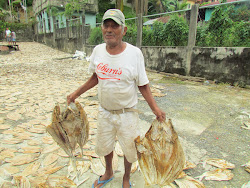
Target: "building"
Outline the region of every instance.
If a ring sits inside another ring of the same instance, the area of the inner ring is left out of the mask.
[[[67,24],[67,20],[73,20],[71,19],[77,20],[81,25],[84,17],[84,23],[90,25],[91,27],[95,27],[96,21],[96,15],[98,11],[98,4],[97,0],[87,0],[82,9],[73,13],[74,14],[70,17],[66,17],[64,13],[65,7],[68,2],[64,0],[34,0],[33,3],[33,10],[38,24],[37,25],[37,29],[38,33],[48,33],[53,32],[55,26],[58,28],[65,28]],[[86,1],[82,0],[82,3]]]

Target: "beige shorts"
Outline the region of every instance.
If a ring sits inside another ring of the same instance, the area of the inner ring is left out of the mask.
[[[120,114],[113,114],[106,110],[99,106],[98,122],[97,129],[96,145],[95,152],[100,156],[105,156],[114,151],[115,143],[117,137],[120,144],[124,154],[129,162],[132,163],[137,160],[137,154],[134,141],[135,138],[140,135],[140,130],[138,125],[139,119],[137,112],[127,112]]]

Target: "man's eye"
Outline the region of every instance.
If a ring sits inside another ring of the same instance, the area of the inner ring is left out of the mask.
[[[106,29],[110,27],[113,29],[116,29],[120,26],[118,25],[105,25],[104,23],[104,28],[106,28]]]

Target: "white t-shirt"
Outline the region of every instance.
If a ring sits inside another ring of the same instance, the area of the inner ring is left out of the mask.
[[[90,58],[89,72],[93,73],[94,71],[97,75],[98,79],[98,96],[100,103],[102,107],[108,110],[119,110],[125,108],[130,108],[136,105],[138,101],[137,96],[137,86],[141,86],[145,85],[149,83],[149,81],[146,74],[143,55],[140,49],[126,42],[126,49],[121,53],[117,55],[110,55],[106,50],[106,42],[95,47]]]
[[[11,31],[10,30],[6,30],[6,35],[7,37],[11,37]]]

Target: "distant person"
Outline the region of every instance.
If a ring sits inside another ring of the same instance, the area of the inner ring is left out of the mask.
[[[16,34],[13,30],[11,33],[12,45],[16,45]]]
[[[5,36],[5,37],[9,45],[11,44],[11,31],[7,28],[6,27]]]

